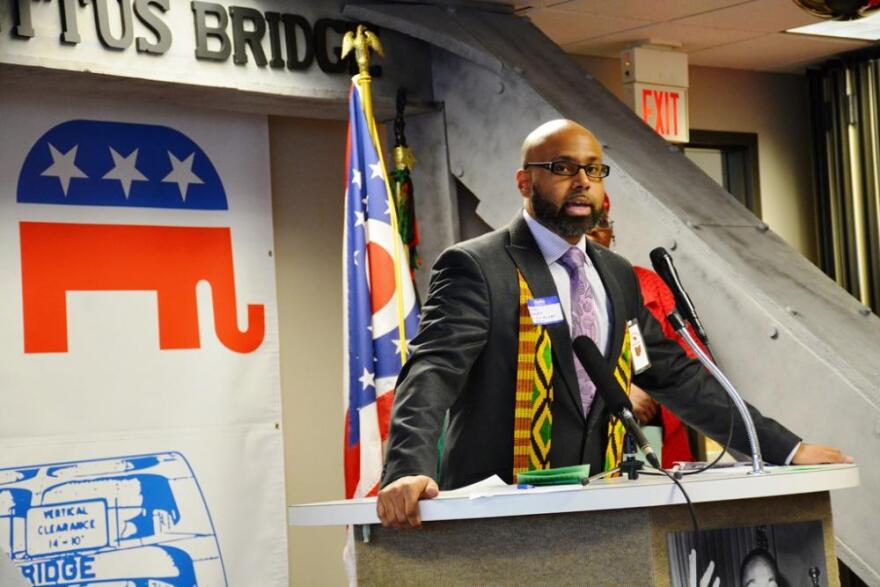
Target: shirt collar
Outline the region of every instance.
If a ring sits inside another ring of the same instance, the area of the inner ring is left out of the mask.
[[[588,266],[590,263],[590,259],[586,252],[586,237],[582,236],[578,243],[572,245],[565,240],[560,236],[553,232],[531,216],[524,207],[522,214],[547,264],[550,265],[560,259],[571,246],[579,248],[585,255]]]

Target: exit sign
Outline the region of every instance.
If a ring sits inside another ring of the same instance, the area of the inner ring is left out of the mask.
[[[627,100],[632,106],[638,116],[656,132],[672,143],[687,143],[689,139],[689,133],[687,99],[687,89],[680,87],[634,82],[625,85]]]

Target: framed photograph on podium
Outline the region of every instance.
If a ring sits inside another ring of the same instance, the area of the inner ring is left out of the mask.
[[[822,521],[816,521],[706,530],[697,535],[693,532],[669,532],[667,536],[671,581],[672,587],[684,587],[695,584],[713,585],[716,579],[720,579],[719,585],[738,585],[751,587],[807,585],[813,587],[828,585]]]

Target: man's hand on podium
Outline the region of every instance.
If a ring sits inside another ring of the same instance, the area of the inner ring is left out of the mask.
[[[792,459],[791,464],[796,465],[839,463],[853,463],[853,458],[842,453],[839,449],[823,445],[802,443]]]
[[[435,497],[440,493],[437,483],[428,476],[419,475],[399,478],[378,492],[377,503],[377,514],[384,527],[401,528],[421,528],[421,521],[418,502],[421,499],[430,499]]]

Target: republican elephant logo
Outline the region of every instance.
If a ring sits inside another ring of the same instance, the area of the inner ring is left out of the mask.
[[[216,336],[225,347],[240,354],[257,350],[264,338],[264,305],[247,305],[247,327],[241,331],[238,326],[231,229],[226,227],[168,226],[125,224],[21,221],[19,225],[21,252],[24,340],[25,353],[67,352],[68,348],[67,291],[154,291],[157,299],[159,343],[162,350],[200,348],[196,285],[203,280],[210,284]],[[176,129],[159,125],[72,119],[48,130],[35,142],[25,158],[19,176],[16,198],[19,204],[58,206],[52,219],[67,220],[63,212],[81,206],[92,207],[100,220],[102,207],[126,208],[133,211],[159,208],[185,215],[201,211],[227,212],[229,208],[225,188],[209,156],[197,143]]]
[[[247,308],[247,328],[242,332],[238,328],[232,249],[230,229],[223,227],[184,227],[21,222],[20,230],[25,353],[67,352],[68,348],[66,294],[70,291],[155,291],[157,296],[159,341],[161,350],[200,348],[196,285],[206,280],[211,286],[215,331],[221,343],[233,352],[248,353],[258,348],[264,337],[264,306],[251,304]]]

